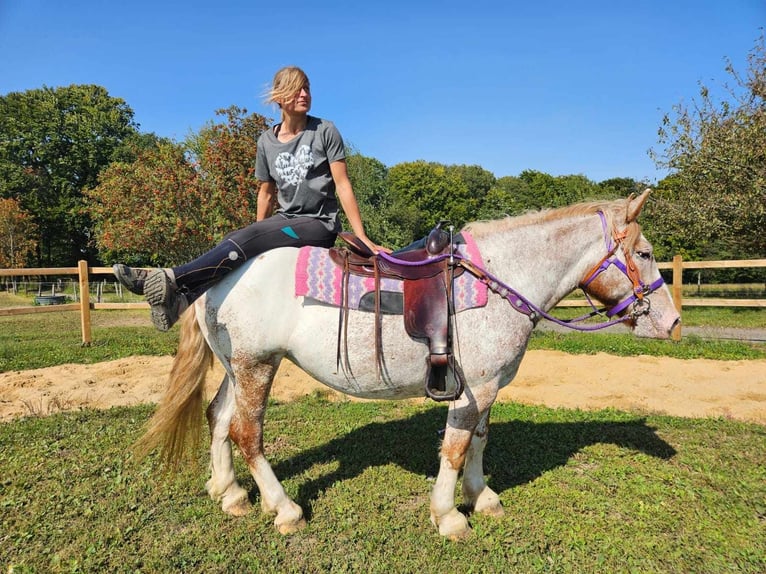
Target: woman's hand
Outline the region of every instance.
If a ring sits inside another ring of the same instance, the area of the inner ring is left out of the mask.
[[[392,250],[386,247],[377,245],[373,242],[366,236],[362,237],[357,236],[373,253],[377,254],[380,252],[388,253],[388,254],[392,253]]]

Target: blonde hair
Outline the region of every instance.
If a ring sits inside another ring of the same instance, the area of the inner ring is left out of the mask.
[[[280,108],[283,102],[288,101],[304,88],[309,89],[310,85],[308,77],[303,70],[295,66],[286,66],[277,71],[273,79],[272,86],[268,91],[266,95],[266,104],[276,103]]]

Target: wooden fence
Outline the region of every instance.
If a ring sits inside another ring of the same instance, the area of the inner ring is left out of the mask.
[[[57,276],[76,275],[79,279],[80,300],[74,303],[39,306],[0,308],[0,316],[50,312],[66,310],[80,310],[82,341],[83,346],[88,346],[92,343],[91,328],[91,310],[116,309],[135,309],[148,308],[148,303],[113,303],[91,302],[90,293],[90,277],[96,275],[112,275],[112,269],[108,267],[93,267],[89,268],[86,261],[80,261],[77,267],[51,268],[0,269],[0,277],[21,276],[25,277],[40,276]],[[684,306],[748,307],[766,308],[766,299],[741,299],[701,297],[687,298],[682,297],[682,276],[684,270],[743,268],[766,268],[766,259],[686,262],[679,256],[675,256],[672,262],[658,263],[659,269],[672,270],[671,294],[680,315]],[[568,299],[559,303],[559,307],[578,307],[589,306],[585,299]],[[681,338],[680,326],[672,336],[677,340]]]

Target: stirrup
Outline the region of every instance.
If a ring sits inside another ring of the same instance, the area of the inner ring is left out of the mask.
[[[437,402],[458,400],[462,394],[465,386],[464,376],[460,365],[456,363],[452,354],[448,354],[440,357],[438,361],[432,362],[433,355],[426,358],[427,370],[425,386],[425,392],[426,396]]]

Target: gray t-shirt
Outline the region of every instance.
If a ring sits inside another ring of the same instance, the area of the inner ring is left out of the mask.
[[[330,163],[345,159],[345,147],[341,136],[334,123],[308,115],[305,131],[285,144],[278,140],[272,127],[258,138],[255,174],[257,180],[275,182],[278,192],[278,207],[277,212],[287,217],[309,216],[320,219],[330,231],[337,232],[341,229],[338,214],[338,203],[335,191],[335,184],[330,171]]]

